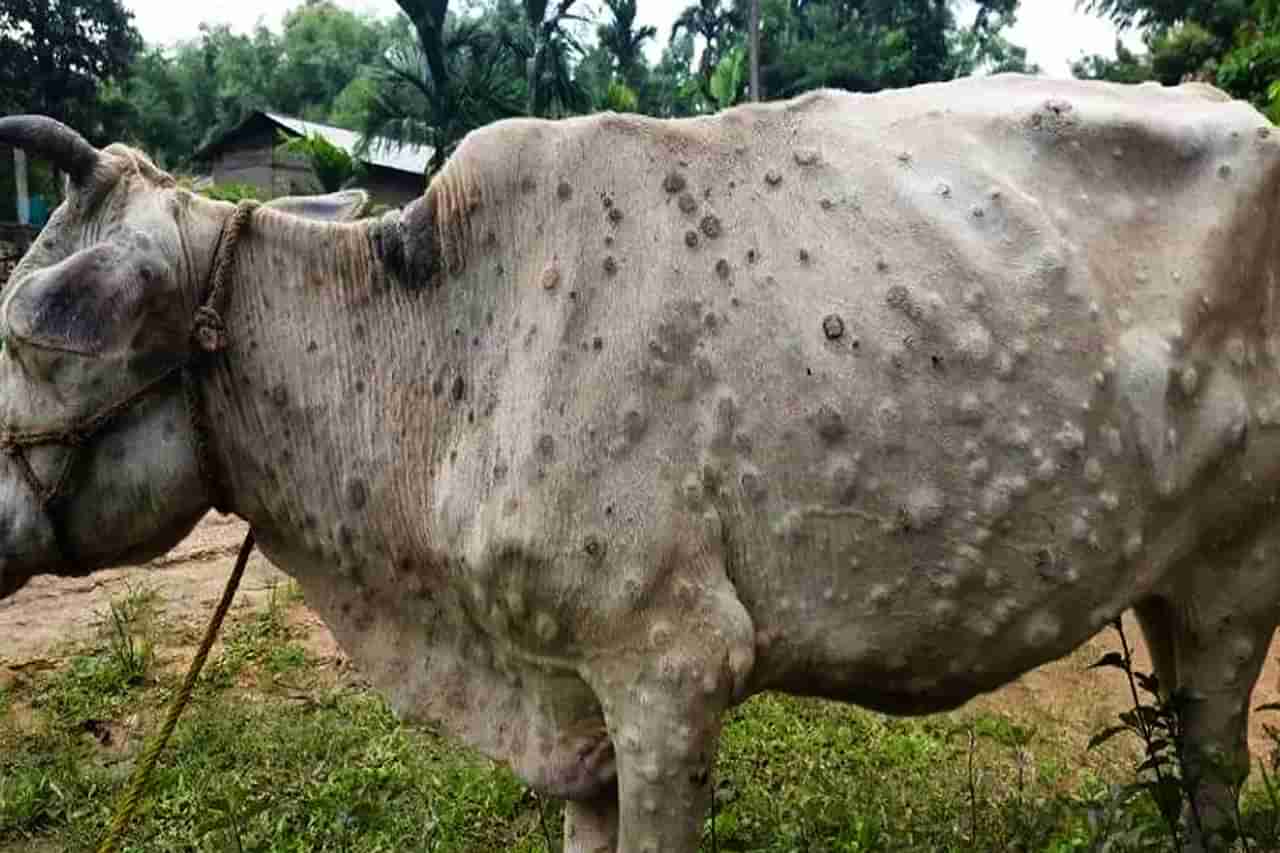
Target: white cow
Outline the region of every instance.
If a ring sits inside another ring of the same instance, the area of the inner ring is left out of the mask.
[[[215,503],[249,520],[270,560],[295,577],[344,647],[406,718],[427,718],[511,767],[538,790],[567,799],[566,850],[689,853],[699,839],[722,712],[763,689],[832,697],[899,714],[950,709],[1076,647],[1129,606],[1138,610],[1163,683],[1199,697],[1187,712],[1188,772],[1201,774],[1214,754],[1234,761],[1231,778],[1201,786],[1201,810],[1212,819],[1227,809],[1226,783],[1244,778],[1246,704],[1278,616],[1275,501],[1280,469],[1280,309],[1277,293],[1280,145],[1264,117],[1204,86],[1132,87],[999,76],[865,96],[831,92],[679,122],[609,114],[561,121],[504,121],[471,134],[417,202],[377,220],[341,224],[199,199],[128,147],[95,150],[68,128],[35,116],[0,119],[0,140],[30,148],[73,175],[73,191],[10,280],[0,311],[5,347],[0,360],[0,595],[37,573],[79,574],[166,551]]]

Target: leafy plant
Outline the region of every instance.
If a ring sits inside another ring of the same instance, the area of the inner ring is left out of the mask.
[[[260,200],[261,191],[253,185],[242,183],[226,183],[224,184],[212,184],[198,191],[202,195],[211,199],[235,203],[245,199]]]
[[[1157,675],[1134,670],[1131,650],[1121,622],[1118,618],[1112,625],[1120,640],[1121,651],[1108,652],[1090,668],[1110,667],[1125,672],[1133,706],[1119,715],[1120,723],[1096,733],[1089,741],[1088,749],[1094,749],[1117,735],[1129,733],[1143,744],[1143,757],[1135,769],[1137,781],[1116,791],[1116,802],[1127,803],[1134,794],[1146,794],[1156,806],[1175,850],[1182,850],[1186,839],[1183,824],[1184,816],[1188,824],[1186,828],[1194,838],[1204,839],[1208,831],[1216,842],[1239,842],[1246,852],[1250,849],[1238,804],[1240,790],[1233,784],[1228,784],[1228,791],[1235,805],[1233,826],[1207,828],[1199,811],[1197,794],[1202,783],[1216,776],[1226,779],[1233,777],[1219,756],[1201,756],[1194,769],[1183,758],[1188,751],[1185,723],[1188,710],[1197,698],[1182,687],[1163,693]]]
[[[195,827],[195,837],[201,838],[212,833],[220,833],[224,838],[229,837],[236,853],[244,853],[244,831],[247,825],[254,817],[270,808],[272,802],[266,797],[250,799],[245,787],[234,781],[226,791],[214,793],[205,800],[204,806],[208,813],[204,820]]]
[[[716,65],[709,82],[709,89],[719,108],[725,109],[737,102],[745,82],[747,70],[747,53],[744,47],[737,46],[727,52]]]
[[[616,112],[636,112],[639,105],[638,95],[622,81],[614,81],[609,84],[606,95],[606,108]]]
[[[290,137],[281,131],[279,136],[280,140],[277,150],[284,153],[298,155],[307,162],[325,192],[335,192],[348,185],[350,181],[361,172],[360,164],[346,151],[317,134],[309,134],[297,137]]]
[[[154,594],[147,590],[138,591],[131,588],[123,600],[112,600],[109,604],[109,647],[111,657],[119,677],[130,686],[142,684],[148,673],[153,660],[154,644],[150,634],[151,610]]]

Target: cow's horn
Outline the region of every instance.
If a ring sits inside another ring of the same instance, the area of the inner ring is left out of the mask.
[[[32,155],[47,159],[63,171],[69,174],[74,184],[83,184],[92,176],[101,153],[73,129],[52,118],[36,115],[17,115],[0,118],[0,142],[25,149]]]

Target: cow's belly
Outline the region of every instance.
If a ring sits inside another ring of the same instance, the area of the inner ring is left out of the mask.
[[[956,363],[941,376],[930,376],[929,349],[916,353],[917,371],[896,379],[879,364],[859,377],[815,357],[829,372],[812,395],[801,395],[775,380],[742,392],[723,390],[718,409],[734,433],[703,451],[703,481],[710,464],[717,487],[690,492],[732,519],[736,585],[756,625],[758,686],[835,697],[891,712],[929,712],[954,706],[1070,651],[1180,571],[1200,569],[1219,544],[1249,536],[1263,522],[1276,480],[1274,436],[1250,412],[1267,392],[1250,380],[1248,367],[1212,352],[1182,353],[1151,329],[1134,327],[1108,345],[1099,337],[1080,350],[1056,346],[1047,338],[990,375]],[[753,401],[762,402],[773,394],[773,417],[752,417]]]

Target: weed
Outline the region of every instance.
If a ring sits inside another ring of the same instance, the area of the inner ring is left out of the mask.
[[[279,675],[303,668],[307,661],[306,651],[299,645],[291,643],[280,646],[276,646],[269,649],[264,664],[266,670],[275,675]]]
[[[233,686],[237,678],[248,666],[261,664],[274,673],[295,669],[305,660],[305,652],[299,647],[285,646],[292,636],[286,620],[286,605],[276,586],[273,586],[265,608],[245,622],[233,626],[226,630],[222,653],[208,664],[201,678],[206,685],[220,690]]]
[[[1185,692],[1174,690],[1166,696],[1161,695],[1158,679],[1153,673],[1136,672],[1133,667],[1132,654],[1120,618],[1111,623],[1121,642],[1121,652],[1108,652],[1090,668],[1110,667],[1120,669],[1126,676],[1134,707],[1120,714],[1120,724],[1105,729],[1090,739],[1089,748],[1095,748],[1118,734],[1131,733],[1143,743],[1143,759],[1136,769],[1135,791],[1145,791],[1157,806],[1167,828],[1174,850],[1181,850],[1183,839],[1181,820],[1184,804],[1189,802],[1193,833],[1201,830],[1199,815],[1195,808],[1194,783],[1185,778],[1179,756],[1186,740],[1182,722],[1185,709],[1190,698]],[[1150,697],[1144,702],[1140,693]]]
[[[1141,843],[1154,844],[1156,837],[1163,834],[1166,846],[1181,852],[1191,837],[1214,849],[1234,850],[1275,849],[1280,841],[1280,787],[1275,772],[1280,763],[1280,731],[1266,725],[1265,730],[1274,743],[1269,765],[1261,762],[1261,791],[1245,792],[1234,780],[1243,775],[1222,756],[1202,754],[1194,767],[1180,758],[1188,754],[1185,721],[1188,710],[1199,698],[1182,689],[1163,691],[1155,674],[1136,671],[1122,623],[1117,619],[1112,625],[1119,638],[1121,651],[1106,654],[1092,666],[1116,668],[1125,673],[1133,705],[1120,715],[1120,724],[1099,731],[1089,742],[1090,750],[1124,732],[1135,736],[1143,746],[1141,759],[1134,769],[1135,782],[1114,787],[1107,797],[1096,798],[1091,818],[1104,836],[1123,845],[1119,849],[1134,849]],[[1196,796],[1203,782],[1221,782],[1232,805],[1230,825],[1205,827]],[[1280,710],[1280,705],[1263,705],[1257,711]]]
[[[134,631],[134,614],[124,607],[113,601],[110,605],[111,635],[110,640],[110,653],[119,676],[131,685],[142,684],[152,664],[153,644],[150,638],[144,635],[140,636]]]

